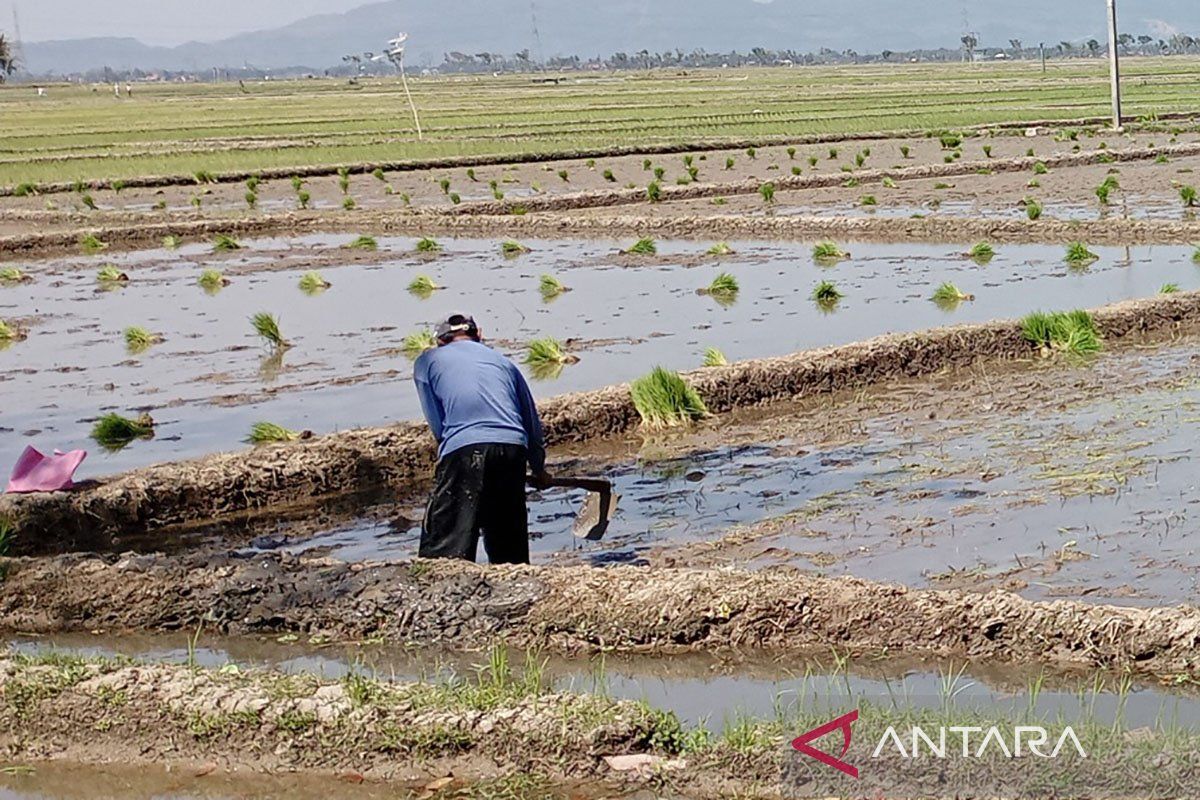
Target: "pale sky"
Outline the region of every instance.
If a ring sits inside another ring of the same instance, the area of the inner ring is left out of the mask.
[[[38,41],[106,36],[132,37],[153,45],[173,45],[193,40],[207,41],[223,39],[238,33],[265,28],[275,28],[314,14],[343,12],[352,8],[368,4],[369,0],[0,0],[0,30],[8,30],[12,24],[11,5],[17,7],[22,37],[27,41]]]

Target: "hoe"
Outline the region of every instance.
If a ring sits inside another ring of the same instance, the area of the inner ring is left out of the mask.
[[[576,516],[573,530],[575,537],[592,541],[600,541],[607,531],[610,519],[619,501],[619,495],[614,493],[612,483],[608,480],[596,478],[577,478],[565,477],[552,479],[547,488],[584,489],[588,494]]]

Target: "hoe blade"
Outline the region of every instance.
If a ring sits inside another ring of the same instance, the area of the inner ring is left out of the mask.
[[[576,537],[590,541],[598,541],[602,539],[607,531],[611,517],[616,508],[619,498],[609,485],[608,490],[597,492],[589,491],[578,513],[573,526],[573,532]]]

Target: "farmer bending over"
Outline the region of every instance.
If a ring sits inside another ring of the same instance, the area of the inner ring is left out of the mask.
[[[534,486],[544,487],[548,481],[542,431],[536,407],[524,376],[513,363],[483,343],[481,333],[473,317],[455,314],[436,328],[437,348],[423,353],[415,362],[414,377],[423,412],[440,449],[434,487],[423,522],[419,555],[423,558],[456,558],[474,561],[481,532],[490,563],[529,563],[528,521],[525,500],[526,468],[531,469]]]

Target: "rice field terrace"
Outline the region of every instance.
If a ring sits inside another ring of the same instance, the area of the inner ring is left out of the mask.
[[[0,499],[0,798],[105,796],[506,798],[950,796],[969,783],[978,797],[1196,797],[1200,618],[1192,605],[1200,576],[1193,453],[1200,442],[1200,273],[1198,60],[1128,58],[1125,131],[1107,130],[1108,81],[1099,61],[879,67],[586,74],[549,84],[523,76],[412,79],[425,134],[419,138],[396,80],[140,85],[125,99],[88,86],[0,87],[0,463],[13,464],[24,448],[89,450],[72,491]],[[579,490],[529,490],[532,567],[482,566],[415,559],[435,455],[412,381],[413,364],[449,312],[475,314],[489,343],[521,366],[542,409],[554,473],[609,478],[621,500],[606,535],[595,542],[573,535]],[[998,759],[936,775],[885,756],[865,783],[837,786],[787,745],[800,733],[856,709],[862,714],[848,758],[865,764],[885,726],[1073,723],[1090,756],[1048,768]]]

